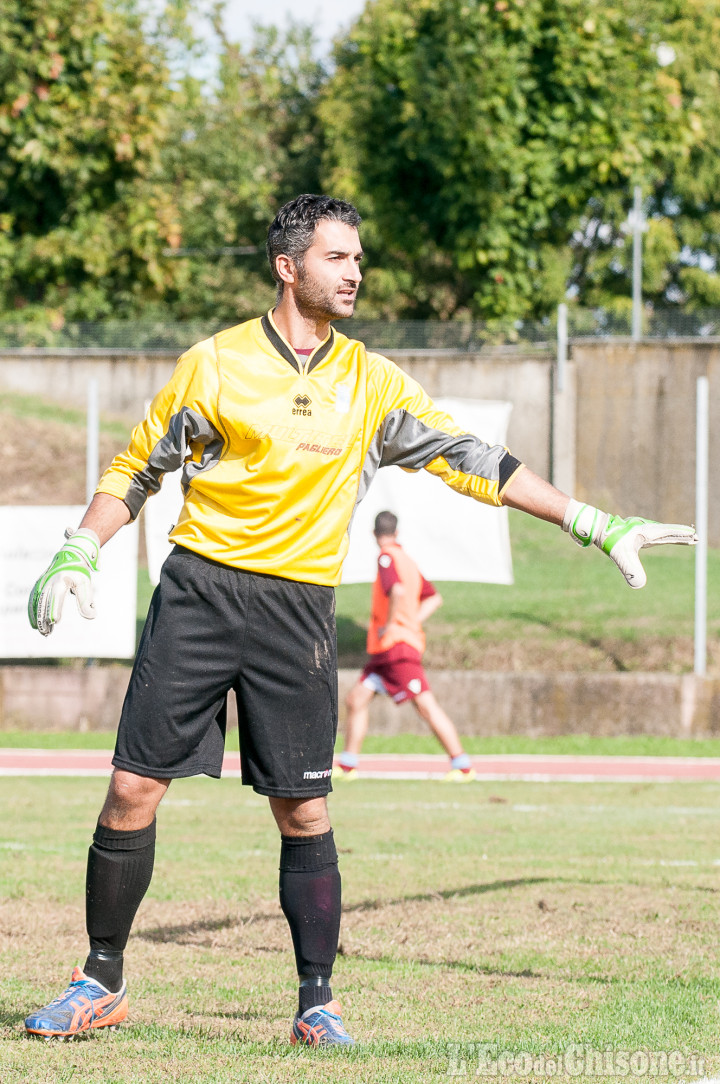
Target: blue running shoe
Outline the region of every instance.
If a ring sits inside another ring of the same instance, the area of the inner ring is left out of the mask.
[[[95,980],[89,978],[77,966],[72,973],[70,985],[61,995],[48,1005],[29,1016],[24,1023],[28,1033],[44,1037],[66,1039],[94,1028],[113,1026],[126,1019],[128,1012],[128,1001],[125,983],[118,993],[112,993]]]
[[[292,1033],[290,1041],[292,1045],[300,1044],[313,1047],[324,1046],[354,1046],[354,1041],[348,1034],[344,1028],[340,1013],[340,1005],[335,999],[324,1006],[315,1006],[305,1011],[302,1015],[297,1014],[294,1020]]]

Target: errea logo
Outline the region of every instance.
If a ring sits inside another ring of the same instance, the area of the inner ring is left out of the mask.
[[[312,412],[310,408],[311,404],[311,400],[306,394],[297,394],[293,400],[294,406],[292,411],[292,415],[311,416]]]

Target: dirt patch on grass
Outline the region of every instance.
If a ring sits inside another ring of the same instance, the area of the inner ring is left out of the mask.
[[[527,978],[601,985],[646,971],[649,961],[671,977],[682,973],[701,951],[704,940],[711,935],[711,919],[700,926],[687,923],[685,894],[671,886],[623,886],[620,907],[617,884],[550,883],[527,884],[491,894],[460,893],[416,900],[379,901],[370,911],[352,907],[343,917],[342,951],[345,956],[359,955],[366,959],[401,959],[458,971],[474,971],[491,979]]]

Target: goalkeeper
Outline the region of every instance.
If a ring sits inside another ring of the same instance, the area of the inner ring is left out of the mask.
[[[508,450],[464,431],[399,367],[333,328],[332,322],[352,315],[361,278],[360,218],[353,205],[330,197],[303,195],[284,205],[269,228],[267,252],[278,295],[274,310],[190,347],[105,475],[77,531],[66,541],[29,596],[29,621],[42,635],[50,635],[70,591],[85,618],[95,617],[92,584],[101,545],[137,514],[167,472],[182,468],[184,502],[147,619],[122,711],[113,759],[114,771],[88,854],[86,889],[87,958],[64,992],[25,1020],[30,1034],[65,1037],[118,1023],[128,1015],[128,999],[123,973],[124,952],[135,915],[152,877],[155,848],[155,812],[173,779],[200,774],[220,776],[224,749],[226,696],[234,688],[238,700],[242,782],[267,797],[280,834],[280,900],[291,934],[300,991],[290,1042],[313,1045],[351,1045],[331,984],[340,924],[341,901],[337,854],[327,808],[337,723],[337,673],[333,588],[340,580],[353,513],[379,467],[392,464],[428,471],[456,490],[486,504],[510,506],[561,526],[577,544],[597,547],[617,565],[630,587],[641,588],[646,580],[638,555],[642,546],[695,541],[693,528],[615,517],[567,497],[521,464]]]

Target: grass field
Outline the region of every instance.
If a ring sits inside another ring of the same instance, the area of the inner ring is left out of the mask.
[[[0,991],[0,1084],[126,1084],[330,1081],[418,1084],[450,1079],[565,1080],[667,1079],[689,1081],[720,1073],[720,988],[716,977],[720,794],[714,784],[577,784],[483,783],[453,789],[438,783],[359,781],[330,797],[344,883],[344,912],[334,989],[358,1048],[342,1054],[292,1050],[287,1041],[297,995],[289,934],[277,900],[278,839],[265,802],[235,781],[176,781],[160,810],[156,874],[128,947],[131,1018],[118,1032],[58,1045],[26,1039],[21,1025],[26,1013],[56,996],[85,954],[83,894],[86,850],[106,786],[105,779],[0,778],[0,942],[4,975]],[[441,584],[446,605],[429,624],[428,666],[516,669],[692,670],[693,553],[678,548],[647,554],[648,589],[630,592],[613,565],[594,550],[584,554],[554,528],[511,513],[515,586]],[[79,418],[16,401],[25,437],[56,441],[43,477],[24,478],[24,456],[12,465],[14,502],[82,501],[84,445],[76,441],[74,474],[67,471],[68,437]],[[507,752],[719,756],[720,742],[654,738],[600,739],[579,734],[562,738],[467,738],[472,754]],[[351,667],[362,662],[370,590],[363,584],[338,591],[340,660]],[[3,733],[0,746],[110,748],[113,734]],[[709,571],[710,672],[720,668],[720,552],[713,551]],[[436,752],[431,737],[368,737],[365,752]],[[124,428],[107,424],[104,441],[124,443]],[[146,609],[150,585],[141,577],[140,610]],[[55,464],[61,462],[67,488],[59,490]]]
[[[277,901],[277,837],[265,801],[234,781],[178,780],[160,810],[158,854],[154,881],[138,916],[126,959],[132,1006],[129,1022],[116,1032],[57,1045],[23,1038],[23,1015],[60,992],[72,965],[84,958],[83,896],[86,847],[105,787],[104,780],[6,779],[0,782],[1,936],[4,979],[0,996],[0,1081],[153,1084],[157,1082],[425,1082],[483,1075],[480,1044],[494,1044],[501,1079],[695,1079],[720,1072],[717,937],[720,793],[711,784],[599,785],[496,783],[451,789],[435,783],[360,782],[330,797],[343,874],[344,912],[334,989],[358,1048],[343,1054],[293,1050],[286,1042],[296,994],[289,935]]]

